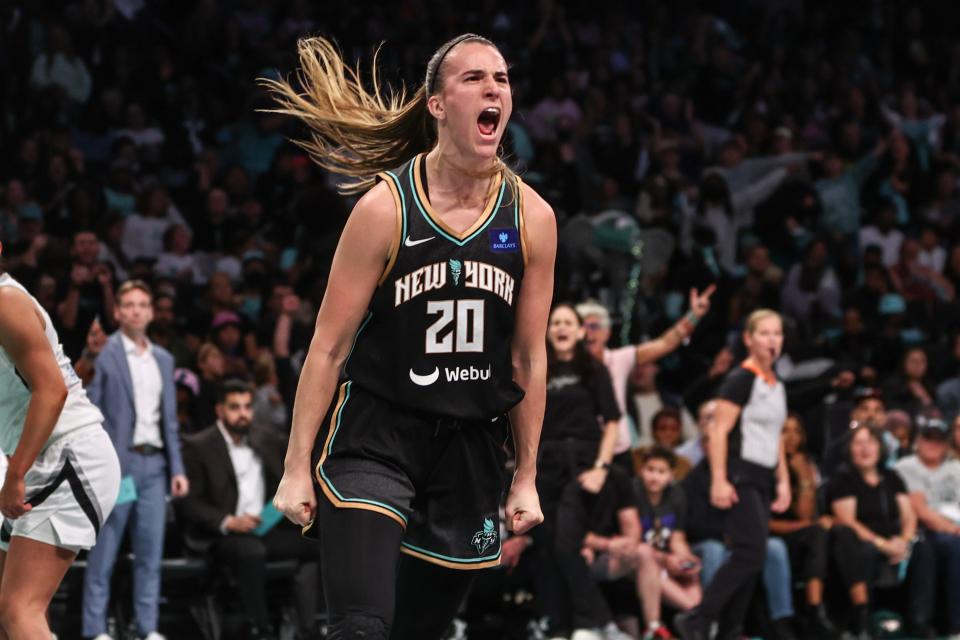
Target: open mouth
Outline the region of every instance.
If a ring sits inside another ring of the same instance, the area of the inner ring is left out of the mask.
[[[501,110],[497,107],[488,107],[481,112],[477,120],[480,133],[488,136],[494,135],[498,128],[501,115]]]

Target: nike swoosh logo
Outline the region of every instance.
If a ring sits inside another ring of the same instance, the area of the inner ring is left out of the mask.
[[[438,380],[439,376],[439,367],[435,367],[434,372],[426,375],[420,375],[415,373],[412,368],[409,371],[410,380],[415,384],[419,386],[430,386]]]
[[[434,236],[418,240],[412,240],[408,234],[404,242],[404,246],[411,247],[427,242],[436,238]]]

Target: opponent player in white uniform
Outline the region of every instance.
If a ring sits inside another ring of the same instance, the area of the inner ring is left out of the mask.
[[[113,508],[119,492],[120,476],[118,457],[102,425],[103,418],[99,410],[89,401],[72,366],[64,354],[48,314],[26,290],[8,274],[4,273],[0,264],[0,450],[10,458],[0,494],[0,512],[5,518],[0,534],[0,639],[20,640],[52,637],[44,612],[78,551],[92,547],[99,529]]]

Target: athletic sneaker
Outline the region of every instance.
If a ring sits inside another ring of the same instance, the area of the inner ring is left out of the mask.
[[[106,633],[102,633],[92,639],[95,640],[113,640],[113,638],[107,634]]]
[[[142,640],[166,640],[166,637],[156,631],[152,631],[145,636]]]

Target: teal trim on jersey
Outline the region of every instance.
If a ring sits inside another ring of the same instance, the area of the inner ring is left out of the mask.
[[[344,363],[345,368],[349,362],[351,356],[355,349],[356,345],[361,333],[367,325],[372,318],[373,313],[369,311],[366,317],[361,324],[356,333],[349,353]]]
[[[518,238],[520,233],[520,224],[519,219],[520,215],[519,206],[519,194],[514,198],[515,220],[515,226],[518,232]],[[520,241],[522,242],[522,238]]]
[[[388,510],[396,514],[406,525],[407,519],[400,511],[386,504],[377,501],[355,498],[347,498],[341,495],[323,469],[322,463],[319,467],[319,471],[324,480],[339,500],[344,502],[361,503],[377,506]],[[327,454],[331,455],[334,441],[340,427],[343,411],[346,406],[350,396],[352,381],[346,382],[346,393],[343,402],[338,410],[336,420],[336,425],[327,448]]]
[[[407,231],[407,207],[403,188],[399,179],[392,171],[384,171],[393,181],[396,188],[400,196],[401,202],[401,210],[402,225],[400,243],[403,244]]]
[[[498,543],[498,549],[495,554],[474,559],[468,559],[456,558],[436,553],[420,547],[418,547],[402,541],[400,545],[423,554],[436,558],[450,562],[462,564],[473,564],[495,560],[500,557],[502,545]]]
[[[408,172],[409,184],[410,185],[412,198],[425,221],[439,234],[446,239],[460,247],[462,247],[474,239],[484,231],[498,215],[506,187],[506,179],[502,179],[500,189],[497,201],[494,207],[485,223],[471,235],[464,239],[460,240],[448,234],[434,223],[422,204],[416,192],[416,186],[413,171],[415,163],[411,162]]]

